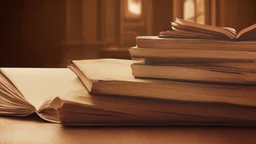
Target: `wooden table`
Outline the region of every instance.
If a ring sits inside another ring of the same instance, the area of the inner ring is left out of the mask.
[[[60,143],[75,144],[79,143],[98,144],[104,143],[105,144],[143,144],[148,143],[157,144],[161,143],[184,144],[201,144],[205,143],[210,144],[242,144],[240,143],[251,144],[256,143],[256,127],[186,127],[64,127],[58,124],[54,124],[46,122],[42,120],[35,115],[24,118],[4,117],[0,117],[0,143],[25,143],[23,144],[32,143],[52,143],[56,144]]]

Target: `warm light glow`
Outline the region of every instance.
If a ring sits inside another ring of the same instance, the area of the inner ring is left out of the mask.
[[[136,15],[140,15],[141,13],[141,0],[128,0],[128,11],[132,14]]]
[[[185,20],[189,20],[194,21],[195,13],[195,9],[194,0],[185,0],[184,5],[184,18]]]
[[[204,24],[205,22],[205,1],[203,0],[185,0],[184,3],[184,19],[187,20],[193,21],[199,23]]]
[[[205,0],[196,0],[196,8],[197,6],[196,13],[196,22],[199,23],[204,24],[205,22]]]

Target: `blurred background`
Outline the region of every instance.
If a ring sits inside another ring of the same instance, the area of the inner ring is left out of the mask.
[[[157,35],[161,31],[171,29],[170,24],[176,17],[182,18],[204,24],[232,27],[239,31],[246,27],[256,23],[256,0],[1,0],[1,32],[2,34],[0,46],[0,67],[65,67],[68,60],[76,59],[114,58],[130,59],[128,48],[136,45],[135,37],[141,35]]]

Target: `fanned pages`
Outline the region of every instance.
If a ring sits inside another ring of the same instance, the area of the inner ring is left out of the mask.
[[[146,79],[135,79],[132,75],[130,67],[133,61],[129,60],[103,59],[99,60],[86,60],[74,61],[70,62],[68,67],[72,69],[78,76],[86,87],[91,93],[108,94],[118,95],[123,96],[133,96],[151,98],[158,98],[176,100],[191,101],[212,102],[216,102],[236,104],[252,106],[256,106],[256,102],[254,97],[255,93],[256,86],[252,85],[229,85],[223,84],[201,83],[196,83],[175,81]]]
[[[13,83],[7,76],[3,69],[1,69],[0,72],[0,115],[22,116],[28,115],[35,112],[36,110],[34,106],[28,102],[27,101],[26,99]]]
[[[242,41],[255,41],[256,39],[256,24],[254,24],[244,29],[236,35],[236,30],[232,28],[226,27],[219,27],[203,24],[201,24],[181,19],[177,18],[175,22],[171,22],[172,27],[172,31],[164,31],[160,32],[159,37],[168,38],[175,38],[194,39],[210,39],[223,40]]]
[[[19,116],[28,115],[34,113],[47,98],[52,96],[56,96],[64,91],[68,88],[66,86],[70,80],[76,77],[74,73],[67,68],[63,69],[59,69],[27,68],[2,68],[0,77],[1,79],[0,84],[1,84],[0,88],[2,92],[1,96],[2,102],[0,106],[1,107],[0,114],[5,114],[9,106],[10,108],[10,115],[21,115]]]

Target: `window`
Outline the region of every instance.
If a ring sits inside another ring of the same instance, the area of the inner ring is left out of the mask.
[[[173,6],[174,11],[173,12],[173,18],[181,18],[199,23],[204,24],[208,24],[215,25],[216,9],[216,0],[172,0],[174,1]]]
[[[205,24],[205,1],[203,0],[185,0],[184,2],[183,17],[184,19],[192,21],[203,24]]]
[[[140,15],[141,14],[142,0],[129,0],[127,1],[128,5],[128,12],[131,14],[136,15]]]

